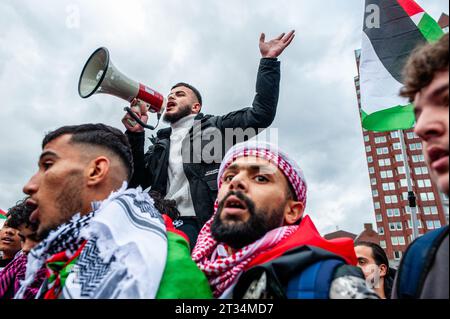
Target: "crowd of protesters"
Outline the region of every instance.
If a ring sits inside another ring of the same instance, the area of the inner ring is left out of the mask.
[[[173,87],[169,96],[165,118],[171,128],[159,131],[148,152],[144,152],[145,133],[142,127],[124,117],[125,132],[103,124],[90,124],[62,127],[45,135],[36,172],[22,189],[27,197],[8,210],[7,219],[0,232],[0,299],[191,299],[195,298],[248,299],[349,299],[448,298],[448,226],[428,234],[412,244],[398,270],[392,269],[382,248],[370,242],[354,242],[350,239],[325,240],[318,232],[313,222],[314,216],[307,216],[307,181],[299,164],[287,152],[272,144],[247,141],[251,136],[228,143],[222,138],[223,148],[211,163],[194,159],[206,149],[201,133],[212,129],[223,133],[228,129],[268,128],[275,118],[279,92],[280,63],[277,59],[293,40],[296,34],[292,31],[267,42],[263,33],[260,39],[261,58],[253,106],[221,116],[202,115],[202,97],[197,89],[184,82]],[[448,176],[449,38],[447,34],[438,43],[426,45],[413,53],[405,69],[405,86],[401,94],[414,102],[417,119],[416,132],[423,142],[425,156],[433,179],[444,194],[449,194]],[[138,115],[144,123],[148,117],[142,105]],[[419,254],[426,257],[427,265],[422,268]],[[195,140],[200,140],[200,149],[195,149]]]

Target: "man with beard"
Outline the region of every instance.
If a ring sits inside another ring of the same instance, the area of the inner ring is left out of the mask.
[[[218,178],[219,192],[214,215],[201,230],[197,244],[192,255],[200,269],[204,271],[217,298],[257,299],[266,298],[318,299],[335,298],[377,298],[376,294],[366,287],[363,273],[356,266],[357,260],[351,239],[328,241],[321,237],[310,218],[304,215],[306,200],[307,185],[303,174],[297,163],[273,145],[253,142],[237,144],[226,155],[220,167]],[[329,283],[319,287],[315,283]]]
[[[27,270],[25,280],[14,298],[23,299],[28,288],[33,283],[38,272],[44,265],[48,271],[48,276],[36,298],[53,299],[109,299],[113,298],[128,299],[150,299],[156,296],[166,263],[167,249],[167,238],[163,218],[154,206],[150,197],[140,189],[127,189],[127,183],[133,172],[131,148],[125,135],[117,129],[101,124],[87,124],[76,126],[66,126],[49,133],[44,139],[37,172],[24,187],[24,191],[30,198],[26,201],[33,211],[30,217],[31,222],[38,222],[37,235],[44,240],[28,254]]]
[[[449,34],[445,34],[438,42],[420,47],[411,56],[404,70],[405,85],[401,92],[402,96],[409,98],[415,107],[416,121],[415,132],[422,140],[425,159],[430,169],[430,174],[440,191],[448,196],[449,192]],[[402,260],[394,286],[393,299],[449,299],[449,225],[425,235],[412,243]]]
[[[280,62],[276,59],[288,47],[295,37],[295,31],[286,34],[282,34],[277,38],[266,43],[264,33],[260,39],[260,50],[262,57],[257,78],[256,95],[252,107],[233,112],[223,116],[205,115],[201,113],[203,102],[200,92],[190,84],[180,82],[174,86],[169,95],[164,120],[170,124],[170,128],[160,130],[152,140],[153,144],[144,158],[144,148],[145,136],[144,129],[139,125],[132,126],[128,113],[123,119],[132,148],[135,167],[135,173],[130,184],[131,188],[141,185],[144,189],[150,186],[168,199],[175,200],[182,217],[175,223],[187,234],[193,247],[202,226],[210,217],[217,194],[215,182],[220,164],[227,149],[236,143],[245,141],[270,126],[275,118],[279,94],[280,70]],[[147,109],[142,105],[139,115],[144,123],[148,120]],[[245,134],[226,136],[226,130],[241,129]],[[211,146],[211,137],[217,148],[210,152],[207,148]]]

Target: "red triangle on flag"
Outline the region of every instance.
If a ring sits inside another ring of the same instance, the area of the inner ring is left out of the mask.
[[[415,1],[411,0],[397,0],[398,2],[401,6],[406,12],[410,17],[416,15],[416,14],[424,12],[424,11]]]

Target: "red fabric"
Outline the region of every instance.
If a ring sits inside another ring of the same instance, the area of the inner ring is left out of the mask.
[[[357,258],[354,249],[354,243],[352,239],[346,238],[331,240],[327,240],[320,236],[310,217],[306,216],[303,220],[299,228],[296,233],[282,241],[273,249],[261,254],[246,266],[246,270],[273,260],[281,256],[289,250],[306,245],[318,247],[333,253],[342,257],[348,264],[356,266],[357,264]]]
[[[165,215],[163,215],[163,217],[167,231],[170,232],[174,233],[182,237],[190,244],[190,242],[188,236],[183,232],[178,230],[173,226],[173,222],[171,218],[169,216]]]
[[[0,209],[0,215],[2,215],[6,217],[6,212],[4,212],[4,211]]]
[[[404,9],[409,16],[413,16],[419,13],[425,12],[424,11],[415,1],[411,0],[398,0],[398,2],[403,9]]]

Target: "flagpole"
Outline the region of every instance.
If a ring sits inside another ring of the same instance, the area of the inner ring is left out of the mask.
[[[418,221],[417,216],[417,203],[416,196],[413,190],[411,179],[411,174],[407,155],[405,138],[402,130],[398,130],[401,142],[401,147],[403,158],[404,163],[407,182],[408,192],[408,198],[409,206],[411,209],[412,233],[412,242],[419,237]]]

